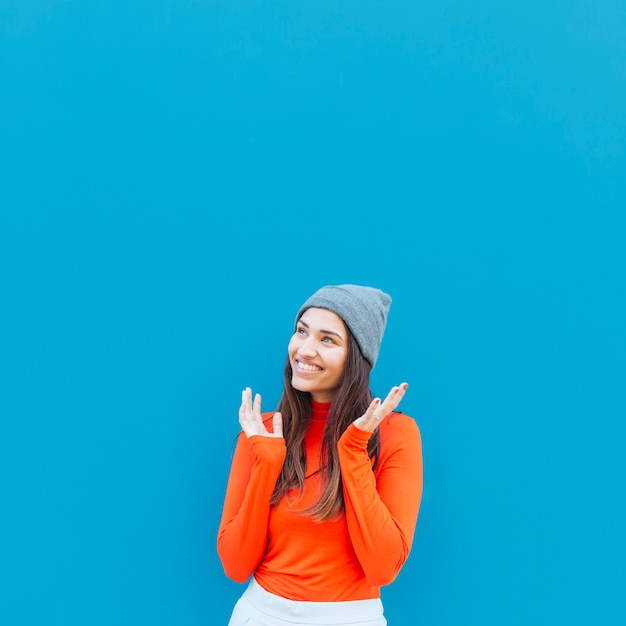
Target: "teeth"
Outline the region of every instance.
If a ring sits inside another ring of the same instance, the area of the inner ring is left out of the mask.
[[[314,365],[307,364],[300,362],[298,362],[298,364],[299,368],[304,370],[311,371],[318,371],[322,368],[320,368]]]

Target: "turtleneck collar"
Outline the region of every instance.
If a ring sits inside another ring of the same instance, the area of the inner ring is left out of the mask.
[[[311,400],[311,420],[326,420],[332,403],[324,403],[318,402]]]

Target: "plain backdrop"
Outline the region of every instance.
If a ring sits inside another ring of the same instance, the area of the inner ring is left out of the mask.
[[[413,550],[397,581],[382,590],[389,626],[609,626],[626,624],[625,478],[626,4],[621,0],[439,2],[200,0],[0,0],[0,623],[4,626],[192,626],[225,623],[244,586],[226,579],[214,548],[243,387],[250,385],[271,411],[280,396],[286,347],[298,307],[318,286],[348,282],[379,286],[394,297],[386,334],[372,380],[375,395],[406,379],[411,386],[400,408],[416,419],[423,436],[425,489]]]

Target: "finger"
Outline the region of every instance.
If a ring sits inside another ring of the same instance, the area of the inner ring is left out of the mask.
[[[358,429],[372,433],[377,427],[379,423],[377,410],[380,405],[380,398],[374,398],[363,415],[355,420],[353,423]]]
[[[385,415],[393,411],[397,407],[404,396],[406,391],[408,387],[408,383],[403,383],[399,386],[393,386],[383,403],[382,411]]]
[[[247,387],[242,392],[242,403],[239,412],[239,423],[248,436],[255,429],[254,418],[252,411],[252,393],[251,388]]]
[[[249,390],[245,389],[242,392],[242,398],[239,413],[240,419],[241,419],[247,410],[249,405],[248,398],[248,391]]]
[[[397,398],[398,394],[398,387],[392,387],[392,388],[385,399],[383,403],[382,411],[385,415],[392,411],[396,407],[398,402]]]
[[[377,417],[377,411],[381,404],[381,398],[374,398],[370,404],[365,414],[368,419]]]
[[[283,428],[282,415],[280,412],[276,412],[273,417],[273,433],[278,437],[283,437]]]
[[[395,403],[392,409],[394,409],[398,406],[405,394],[408,388],[408,383],[403,383],[398,386],[395,394],[393,400]]]
[[[244,403],[245,404],[247,408],[249,408],[251,403],[251,389],[248,387],[243,390],[242,395],[242,403]]]
[[[261,403],[262,399],[260,394],[257,393],[254,400],[253,411],[255,415],[259,415],[260,417],[261,411]]]

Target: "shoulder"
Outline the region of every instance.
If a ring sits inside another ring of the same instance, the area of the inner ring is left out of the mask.
[[[401,412],[392,412],[384,418],[380,425],[381,443],[385,442],[400,445],[403,443],[417,443],[421,445],[421,435],[419,427],[415,419]]]
[[[380,426],[380,449],[379,464],[375,471],[378,476],[387,469],[394,469],[403,468],[402,472],[409,470],[406,468],[421,466],[422,458],[422,444],[420,430],[415,419],[403,413],[393,412],[384,418]]]

